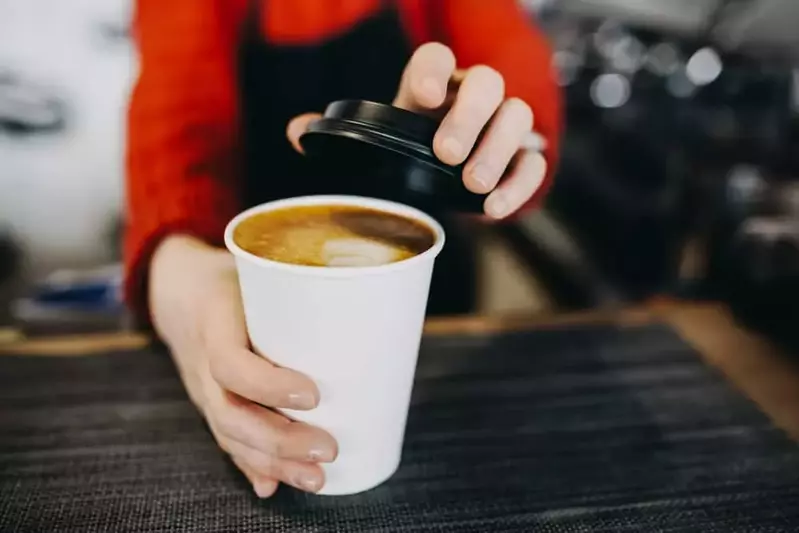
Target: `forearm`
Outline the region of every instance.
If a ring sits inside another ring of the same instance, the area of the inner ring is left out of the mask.
[[[223,249],[209,244],[205,241],[194,236],[179,233],[166,236],[156,248],[149,263],[147,297],[148,306],[156,333],[169,345],[179,332],[172,331],[172,326],[181,327],[182,322],[173,320],[174,316],[185,316],[193,307],[192,295],[201,297],[196,281],[219,275],[232,273],[235,269],[233,257]],[[164,295],[182,295],[182,298],[170,297]]]

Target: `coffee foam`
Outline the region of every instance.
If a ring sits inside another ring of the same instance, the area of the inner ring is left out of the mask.
[[[326,266],[377,266],[387,264],[401,260],[403,255],[402,250],[383,243],[363,238],[340,238],[328,240],[324,243],[321,252],[322,260]]]

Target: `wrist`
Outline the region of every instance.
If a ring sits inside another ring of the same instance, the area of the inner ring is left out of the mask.
[[[201,307],[199,299],[203,298],[203,287],[207,285],[209,279],[236,270],[232,255],[225,250],[215,247],[196,237],[185,234],[174,234],[164,238],[154,251],[150,265],[148,291],[147,298],[153,325],[157,333],[168,346],[174,341],[171,337],[181,329],[171,327],[174,320],[186,320],[187,316]]]

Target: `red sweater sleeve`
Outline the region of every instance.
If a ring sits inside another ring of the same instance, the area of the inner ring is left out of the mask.
[[[146,281],[151,255],[163,237],[174,232],[194,234],[209,242],[221,242],[225,223],[238,211],[237,181],[238,125],[235,61],[239,28],[244,16],[244,0],[137,0],[134,21],[134,30],[140,54],[139,76],[132,93],[128,118],[126,166],[126,188],[127,214],[124,250],[126,299],[140,318],[146,318]]]
[[[528,207],[537,204],[546,193],[555,170],[558,156],[562,123],[561,108],[561,93],[554,74],[551,50],[545,37],[535,26],[517,0],[425,0],[426,8],[433,18],[430,25],[431,39],[439,40],[451,47],[455,54],[460,68],[481,64],[490,66],[502,74],[506,83],[506,96],[524,99],[531,107],[535,116],[535,130],[547,140],[547,146],[544,155],[548,163],[548,172],[543,185],[529,203]]]

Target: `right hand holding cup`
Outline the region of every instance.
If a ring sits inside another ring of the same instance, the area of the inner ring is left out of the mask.
[[[153,322],[159,334],[170,348],[190,397],[204,416],[217,442],[249,480],[259,498],[272,496],[280,481],[309,492],[317,492],[324,485],[324,474],[318,463],[334,461],[337,453],[337,443],[327,432],[300,422],[292,421],[273,409],[283,408],[301,410],[313,409],[319,402],[318,389],[308,377],[288,369],[277,367],[250,350],[234,262],[229,253],[212,248],[191,237],[169,237],[159,248],[152,261],[149,299]]]

